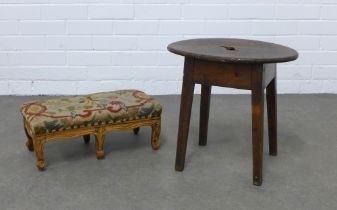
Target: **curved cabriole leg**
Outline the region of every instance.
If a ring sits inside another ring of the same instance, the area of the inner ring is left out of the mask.
[[[161,122],[159,122],[161,121],[157,122],[151,125],[152,129],[151,140],[151,145],[153,150],[158,150],[160,146],[160,141],[159,137],[160,137],[161,126]]]
[[[138,127],[136,128],[134,128],[133,131],[135,135],[138,135],[140,128]]]
[[[89,144],[90,140],[90,135],[88,134],[89,135],[85,135],[83,136],[84,142],[85,144]]]
[[[39,140],[34,140],[34,147],[36,155],[37,161],[36,166],[39,170],[43,170],[45,169],[44,154],[44,143],[43,143]]]
[[[29,151],[34,151],[34,148],[33,141],[30,135],[29,135],[27,130],[25,126],[24,125],[24,130],[27,138],[26,145]]]
[[[99,129],[99,131],[95,134],[96,146],[96,155],[97,159],[103,159],[105,155],[104,152],[104,141],[105,135],[103,129]]]

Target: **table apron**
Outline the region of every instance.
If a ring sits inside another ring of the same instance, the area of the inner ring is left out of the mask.
[[[193,73],[193,79],[195,83],[202,84],[212,85],[226,87],[241,89],[252,90],[252,72],[259,68],[263,69],[262,73],[264,74],[263,77],[264,78],[263,85],[265,88],[276,76],[276,64],[232,64],[228,63],[214,62],[199,60],[195,60],[195,63]]]

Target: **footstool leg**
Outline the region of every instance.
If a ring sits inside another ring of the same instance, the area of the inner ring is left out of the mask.
[[[43,143],[39,140],[34,140],[34,147],[36,155],[37,161],[36,166],[39,170],[43,170],[45,169],[44,152],[44,143]]]
[[[27,130],[25,126],[24,125],[24,130],[27,138],[26,145],[29,151],[34,151],[34,148],[33,141],[30,135],[29,135]]]
[[[105,135],[102,129],[100,129],[100,130],[96,135],[95,133],[96,147],[96,155],[97,159],[103,159],[105,155],[104,152],[104,143]]]
[[[159,137],[160,137],[161,126],[161,122],[160,121],[151,125],[152,129],[151,140],[151,145],[153,150],[158,150],[160,146],[160,141]]]
[[[134,128],[133,131],[136,136],[139,132],[140,128],[138,127],[139,128]]]
[[[85,144],[89,144],[90,140],[90,135],[88,134],[89,135],[85,135],[83,136],[84,142]]]

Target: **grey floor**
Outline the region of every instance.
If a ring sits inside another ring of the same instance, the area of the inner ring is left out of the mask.
[[[251,130],[250,97],[246,95],[213,95],[211,104],[208,145],[204,147],[198,147],[198,123],[199,97],[195,96],[190,131],[185,172],[175,172],[174,167],[180,97],[176,96],[161,96],[157,97],[164,106],[161,139],[163,145],[159,151],[152,151],[150,145],[150,128],[142,129],[137,137],[130,132],[112,133],[107,136],[105,148],[107,157],[103,160],[96,160],[93,142],[88,146],[83,144],[82,140],[50,142],[46,146],[45,151],[47,170],[42,173],[35,168],[35,155],[27,150],[24,145],[25,139],[20,115],[18,111],[20,104],[27,100],[38,99],[42,97],[0,97],[0,209],[30,210],[47,209],[142,209],[146,210],[155,209],[281,209],[337,209],[337,95],[280,95],[278,99],[279,134],[279,156],[269,157],[266,140],[264,155],[264,181],[261,187],[253,186],[251,174]],[[265,140],[268,134],[265,128]]]

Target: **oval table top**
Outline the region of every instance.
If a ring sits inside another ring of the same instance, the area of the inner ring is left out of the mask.
[[[240,39],[209,38],[205,38],[203,39],[194,39],[179,41],[173,43],[168,46],[168,50],[173,53],[184,56],[203,60],[223,62],[230,63],[277,63],[291,61],[298,59],[298,54],[295,50],[288,47],[276,44],[266,42],[250,40]]]

